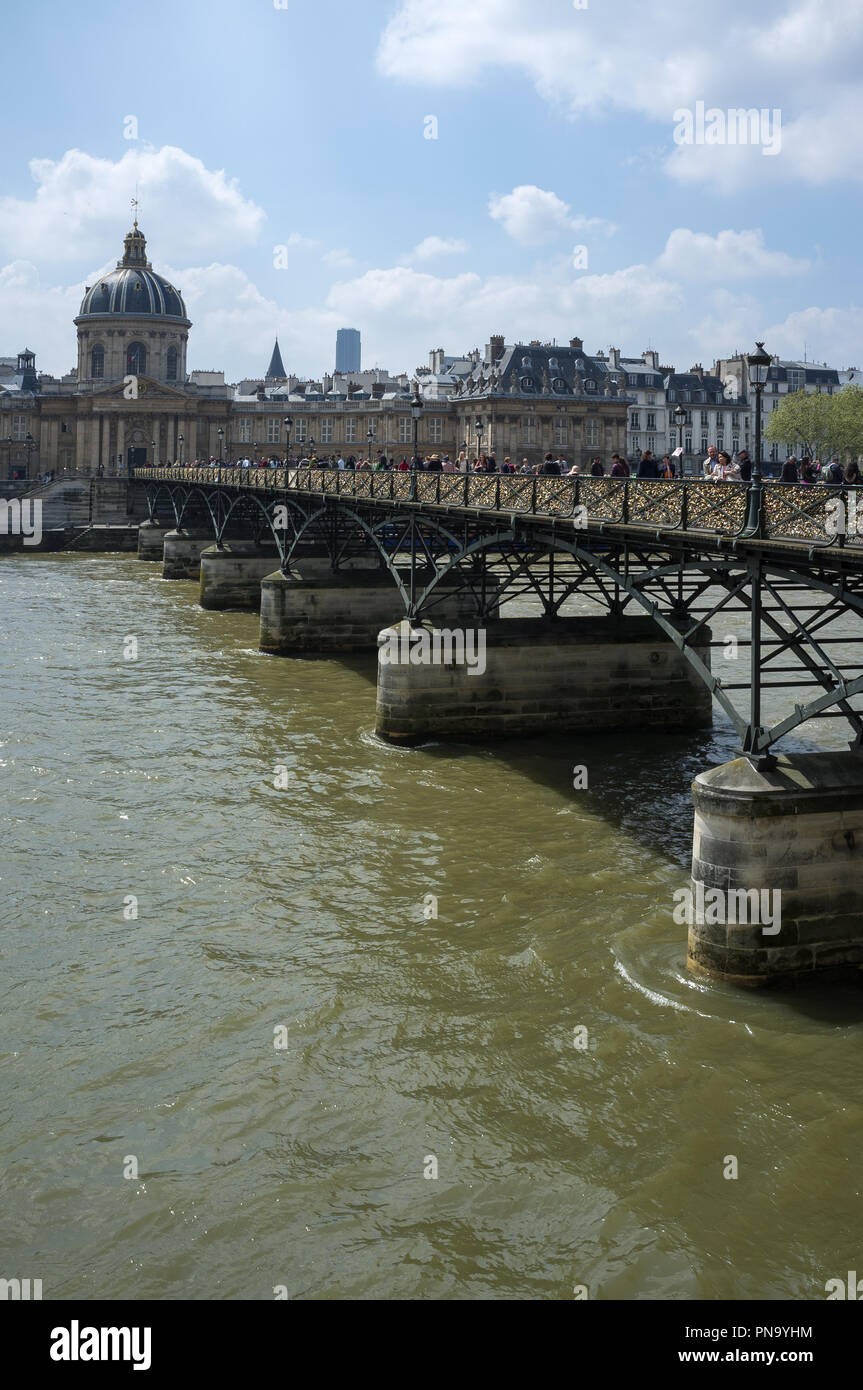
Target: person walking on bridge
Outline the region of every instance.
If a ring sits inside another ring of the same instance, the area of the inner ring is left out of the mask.
[[[654,479],[658,477],[658,466],[651,450],[646,450],[642,452],[637,468],[637,472],[636,476],[641,479]]]

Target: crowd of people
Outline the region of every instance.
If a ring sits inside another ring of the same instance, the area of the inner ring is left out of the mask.
[[[510,474],[578,477],[583,471],[577,463],[569,464],[562,453],[547,452],[543,459],[532,463],[525,457],[519,461],[507,455],[499,464],[494,454],[469,455],[463,450],[456,456],[432,454],[426,457],[392,457],[381,451],[373,459],[355,455],[305,456],[289,459],[289,466],[358,471],[425,471],[452,474]],[[673,480],[684,475],[679,465],[679,451],[656,458],[651,450],[644,450],[636,461],[616,452],[611,455],[608,469],[600,456],[593,457],[584,472],[589,476],[601,477]],[[853,460],[843,465],[837,455],[823,465],[819,459],[805,456],[798,462],[793,456],[785,460],[777,481],[782,483],[852,485],[863,481],[857,462]],[[711,445],[701,465],[701,476],[716,481],[751,481],[753,462],[745,449],[732,455]],[[247,457],[223,463],[212,456],[208,459],[186,460],[184,466],[199,468],[206,467],[278,468],[286,466],[280,457],[254,459]]]

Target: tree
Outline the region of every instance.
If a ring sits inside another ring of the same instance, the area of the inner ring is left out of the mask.
[[[834,409],[834,404],[840,398],[820,393],[809,394],[802,390],[784,397],[778,407],[769,414],[765,432],[766,438],[773,443],[782,443],[799,447],[801,452],[811,457],[819,457],[842,448],[839,412]]]
[[[834,408],[837,425],[838,443],[834,447],[847,453],[853,458],[859,457],[863,452],[863,387],[851,385],[843,388],[838,394],[831,398]]]

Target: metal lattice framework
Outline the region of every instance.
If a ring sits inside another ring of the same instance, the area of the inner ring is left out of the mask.
[[[442,474],[296,469],[141,469],[135,477],[146,485],[151,520],[211,528],[217,546],[236,534],[275,540],[284,573],[306,553],[325,553],[334,571],[371,552],[391,575],[409,618],[434,617],[435,607],[455,590],[470,593],[479,619],[493,618],[500,603],[530,596],[551,619],[576,595],[614,615],[645,613],[680,651],[732,721],[744,750],[757,755],[813,717],[842,717],[850,723],[856,742],[863,744],[863,712],[853,702],[863,687],[863,645],[863,537],[847,533],[847,517],[863,516],[863,488],[729,482]],[[721,617],[743,612],[748,618],[748,638],[733,640],[750,656],[737,681],[719,679],[704,656],[705,649],[728,646],[712,636]],[[762,721],[764,690],[801,691],[802,700],[770,727]]]

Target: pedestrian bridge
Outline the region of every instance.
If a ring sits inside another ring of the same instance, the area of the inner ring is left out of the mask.
[[[145,492],[150,520],[140,528],[139,555],[162,559],[165,577],[199,577],[201,606],[259,608],[261,650],[286,656],[378,649],[376,731],[395,743],[636,729],[640,732],[709,727],[717,704],[736,730],[742,757],[697,778],[692,886],[713,893],[783,892],[781,936],[728,917],[689,925],[689,962],[696,970],[748,984],[840,966],[863,967],[863,552],[855,521],[863,518],[863,489],[819,485],[566,477],[219,467],[139,470],[132,486]],[[773,754],[775,745],[815,720],[843,720],[852,738],[849,751]],[[510,616],[509,601],[529,598],[536,617]],[[471,634],[470,661],[460,660],[457,634]]]

